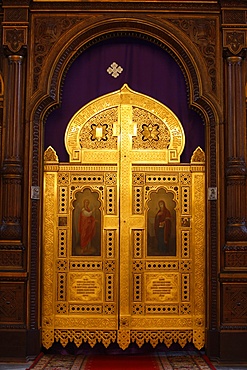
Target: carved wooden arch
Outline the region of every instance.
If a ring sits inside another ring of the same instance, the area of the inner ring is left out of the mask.
[[[152,42],[170,53],[180,66],[186,79],[190,103],[203,117],[208,129],[206,151],[208,166],[208,173],[207,180],[208,186],[217,187],[216,170],[217,166],[216,145],[216,126],[222,119],[222,111],[216,98],[210,79],[207,75],[203,56],[186,34],[181,33],[173,24],[163,20],[161,25],[157,20],[151,22],[146,19],[118,18],[105,20],[97,23],[94,18],[90,27],[82,28],[79,24],[70,30],[70,39],[67,32],[66,37],[61,36],[58,43],[52,47],[42,66],[43,75],[39,76],[37,86],[33,90],[30,104],[33,126],[32,138],[33,142],[32,153],[32,186],[39,186],[41,182],[40,166],[42,153],[42,123],[49,112],[58,106],[61,96],[61,87],[67,71],[75,58],[92,45],[109,38],[130,36]],[[217,294],[217,235],[216,231],[217,219],[216,202],[210,204],[208,219],[211,231],[208,243],[211,249],[210,257],[211,273],[211,293],[214,298]],[[32,202],[31,215],[31,251],[32,265],[35,266],[36,252],[39,241],[39,211],[37,202]],[[216,327],[216,300],[211,304],[212,312],[210,319],[212,329]],[[30,306],[31,318],[31,326],[35,327],[35,303]],[[33,268],[30,272],[32,281],[37,281],[37,271]],[[35,289],[31,287],[31,302],[35,302],[37,294]]]
[[[222,119],[222,110],[216,96],[215,88],[216,82],[210,77],[211,71],[207,68],[207,64],[211,64],[209,60],[205,60],[203,55],[186,34],[179,32],[179,28],[167,20],[159,21],[145,17],[145,19],[135,18],[124,19],[118,18],[96,22],[94,17],[92,25],[85,29],[79,23],[63,36],[59,37],[59,43],[53,45],[40,67],[34,65],[34,71],[39,69],[41,72],[38,76],[34,77],[33,89],[33,93],[31,101],[37,107],[33,110],[45,109],[47,115],[51,109],[55,109],[61,100],[62,87],[66,74],[72,63],[83,51],[98,43],[107,39],[119,37],[131,37],[144,40],[155,44],[169,53],[179,65],[184,75],[187,86],[189,102],[192,107],[201,115],[206,123],[220,122]],[[44,98],[46,102],[43,108],[36,105],[38,100],[43,102]],[[41,59],[45,57],[37,55],[37,59]]]

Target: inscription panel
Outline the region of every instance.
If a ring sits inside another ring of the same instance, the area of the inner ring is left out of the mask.
[[[179,291],[178,280],[178,274],[146,274],[146,279],[145,283],[146,289],[145,295],[146,299],[146,302],[178,302]]]
[[[102,274],[96,273],[92,274],[92,273],[83,274],[77,273],[69,273],[69,300],[74,301],[102,301],[103,297],[102,298],[103,278]]]

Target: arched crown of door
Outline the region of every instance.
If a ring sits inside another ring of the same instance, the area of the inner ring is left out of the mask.
[[[130,127],[129,132],[132,134],[133,146],[138,152],[139,149],[162,151],[161,157],[156,157],[156,160],[165,163],[179,163],[181,154],[184,148],[185,142],[184,130],[179,120],[176,116],[169,108],[152,98],[132,90],[125,84],[120,90],[103,96],[91,102],[77,112],[70,121],[67,127],[65,137],[65,145],[69,154],[70,162],[93,162],[97,161],[96,149],[105,149],[106,153],[106,162],[116,162],[116,158],[118,147],[118,136],[121,134],[120,121],[122,113],[121,107],[126,106],[130,107],[134,104],[133,111],[130,116],[130,121],[127,123]],[[155,118],[155,120],[150,117],[151,113]],[[96,108],[100,106],[100,112]],[[155,151],[152,153],[157,156]],[[109,149],[111,153],[109,158]]]

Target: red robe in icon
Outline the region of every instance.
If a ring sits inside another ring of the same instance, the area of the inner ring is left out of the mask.
[[[96,229],[95,225],[96,221],[93,215],[91,210],[87,208],[83,208],[80,214],[79,223],[80,243],[82,250],[83,250],[88,246],[92,239],[95,235]]]

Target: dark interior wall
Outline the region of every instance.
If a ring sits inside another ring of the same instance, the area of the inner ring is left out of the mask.
[[[196,112],[189,108],[185,78],[180,68],[174,59],[164,50],[150,42],[132,38],[114,38],[93,46],[85,51],[74,61],[67,74],[62,91],[62,102],[60,107],[48,116],[45,126],[45,149],[50,145],[55,149],[61,162],[68,162],[68,156],[64,144],[64,136],[67,124],[74,114],[87,103],[100,96],[120,89],[126,82],[132,90],[134,90],[150,96],[168,106],[179,118],[185,131],[186,143],[181,162],[189,162],[193,151],[199,146],[204,150],[204,128],[202,119]],[[116,78],[106,71],[113,62],[122,67],[122,71]]]

